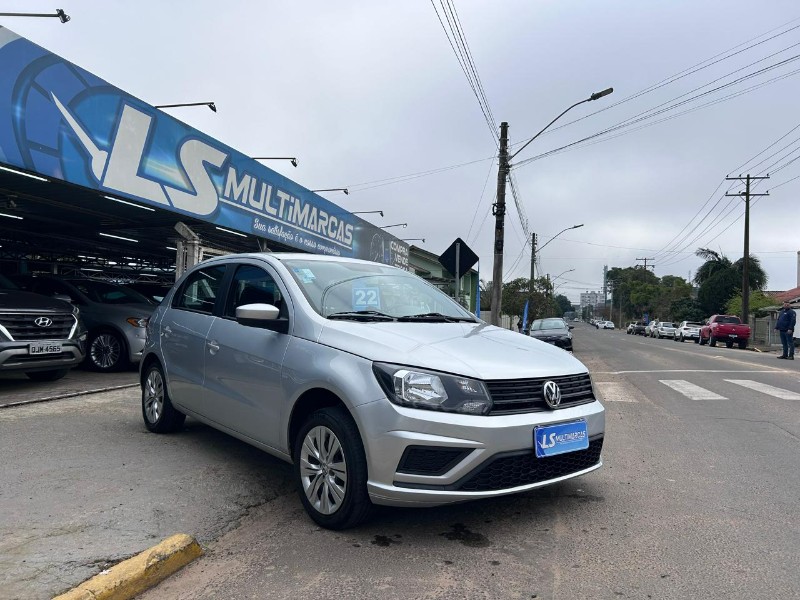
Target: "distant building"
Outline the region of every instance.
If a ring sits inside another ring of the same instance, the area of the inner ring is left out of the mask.
[[[594,307],[599,304],[603,304],[603,292],[590,292],[588,291],[580,294],[580,308],[582,309],[588,306]]]

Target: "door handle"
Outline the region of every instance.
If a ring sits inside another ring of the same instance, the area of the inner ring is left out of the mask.
[[[206,343],[209,349],[210,354],[214,355],[219,351],[220,347],[218,343],[214,340],[212,340]]]

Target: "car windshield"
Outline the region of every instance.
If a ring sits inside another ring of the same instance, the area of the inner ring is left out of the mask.
[[[0,273],[0,290],[15,291],[19,290],[18,286],[17,286],[11,281]]]
[[[546,330],[561,330],[566,329],[566,325],[562,319],[552,318],[554,319],[546,319],[534,320],[531,326],[531,331]]]
[[[475,317],[438,289],[415,275],[396,268],[376,263],[341,261],[320,261],[294,259],[283,261],[313,308],[324,317],[372,316],[379,320],[400,319],[416,319],[428,321],[476,321]]]
[[[101,281],[91,280],[73,280],[69,282],[92,301],[105,304],[153,304],[153,302],[143,295],[129,288],[122,286]]]

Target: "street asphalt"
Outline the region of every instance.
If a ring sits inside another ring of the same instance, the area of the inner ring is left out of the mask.
[[[699,598],[800,598],[800,362],[779,361],[771,354],[636,337],[577,324],[574,353],[589,367],[608,412],[603,469],[583,477],[527,494],[433,509],[380,508],[366,525],[347,532],[329,532],[307,519],[291,482],[289,466],[190,419],[184,431],[171,437],[148,434],[141,423],[138,390],[130,389],[0,410],[0,507],[0,598],[46,598],[178,531],[194,535],[207,547],[207,555],[144,595],[143,599],[246,598]]]

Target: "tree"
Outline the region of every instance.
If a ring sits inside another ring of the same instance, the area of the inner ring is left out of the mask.
[[[698,248],[695,254],[705,261],[695,274],[695,282],[700,286],[698,297],[700,304],[708,315],[721,313],[726,310],[726,305],[737,293],[741,294],[744,258],[740,259],[733,263],[726,256],[707,248]],[[768,279],[757,257],[750,255],[748,269],[748,282],[750,290],[761,290],[766,284]]]
[[[749,305],[750,310],[757,317],[763,317],[767,315],[769,311],[763,310],[769,307],[774,307],[779,303],[775,298],[768,296],[758,289],[750,294]],[[742,296],[739,292],[729,300],[725,307],[725,313],[732,315],[741,315],[742,309]]]
[[[565,296],[560,294],[555,297],[554,301],[557,304],[562,316],[564,313],[573,311],[572,302]]]
[[[482,279],[480,281],[480,302],[481,312],[487,311],[487,312],[491,310],[491,303],[493,284],[491,280],[487,281]]]
[[[683,320],[697,322],[702,322],[706,319],[707,315],[698,301],[687,297],[688,298],[682,298],[673,302],[670,307],[670,312],[675,322],[679,323]]]

